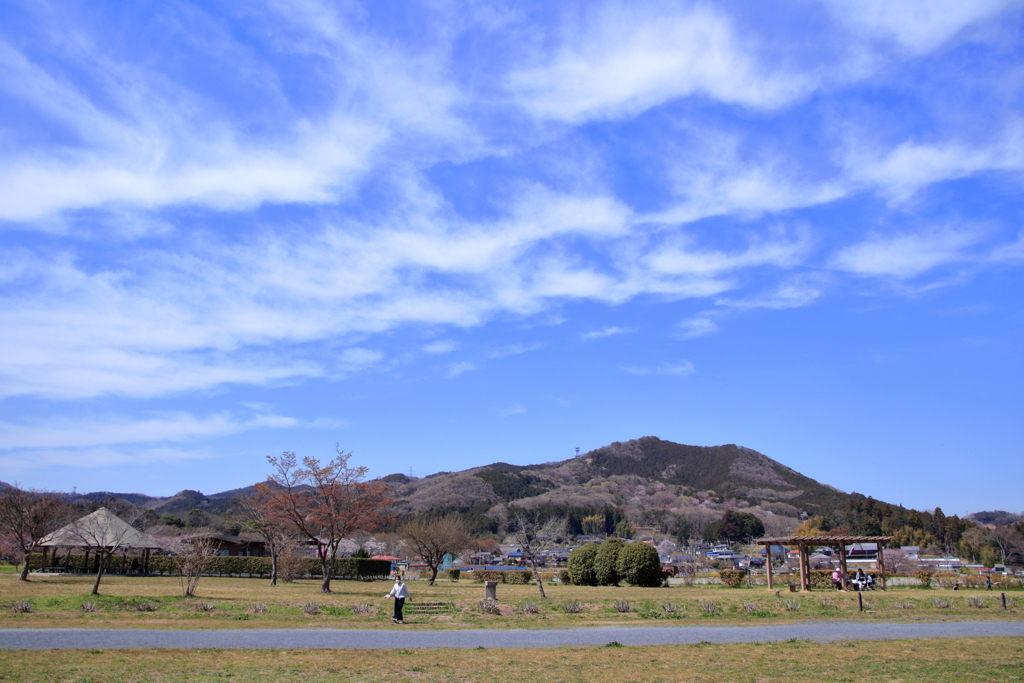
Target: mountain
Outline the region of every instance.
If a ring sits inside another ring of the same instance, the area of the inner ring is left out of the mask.
[[[610,527],[625,517],[635,524],[669,530],[683,524],[692,532],[719,518],[727,508],[749,511],[764,521],[769,533],[786,533],[806,517],[846,507],[851,495],[813,480],[756,451],[734,444],[707,447],[684,445],[649,436],[625,442],[617,442],[564,461],[521,466],[501,462],[457,472],[440,472],[420,479],[396,473],[381,478],[392,488],[400,523],[414,515],[456,513],[464,516],[477,533],[494,532],[507,504],[548,514],[569,515],[574,519],[602,517]],[[166,498],[104,492],[81,494],[77,498],[99,503],[112,497],[122,498],[162,515],[186,516],[192,509],[200,509],[215,520],[232,509],[236,496],[252,492],[252,486],[210,495],[188,489]]]
[[[444,472],[419,479],[395,473],[382,479],[392,486],[400,515],[455,512],[471,518],[476,529],[492,526],[506,503],[525,508],[540,508],[557,515],[575,511],[578,517],[600,514],[626,515],[632,522],[665,528],[667,516],[687,520],[691,527],[720,516],[725,509],[744,509],[757,515],[781,534],[795,526],[800,519],[844,507],[850,495],[814,480],[756,451],[732,444],[708,447],[683,445],[649,436],[626,442],[618,442],[564,461],[524,466],[496,463],[459,472]]]

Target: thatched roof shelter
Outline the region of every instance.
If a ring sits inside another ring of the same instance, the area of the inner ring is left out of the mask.
[[[149,536],[130,525],[108,509],[103,507],[88,515],[68,524],[45,537],[39,545],[45,547],[63,546],[102,549],[160,549],[161,545]]]

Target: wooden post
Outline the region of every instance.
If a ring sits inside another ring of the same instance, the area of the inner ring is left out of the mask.
[[[806,544],[801,543],[799,544],[801,579],[801,592],[810,592],[809,577],[809,562],[808,549]]]
[[[1001,593],[1001,597],[1002,607],[1005,610],[1003,611],[1007,610],[1006,598],[1005,593]]]
[[[857,595],[858,599],[858,603],[859,611],[863,612],[864,607],[863,606],[863,593],[859,591],[858,591]]]
[[[842,575],[841,580],[841,586],[844,591],[848,589],[848,580],[847,559],[846,555],[845,542],[839,542],[840,570]]]
[[[876,543],[879,573],[879,582],[882,589],[886,590],[885,568],[884,561],[884,549],[882,541],[877,541]]]
[[[770,542],[766,547],[766,561],[767,573],[768,589],[773,591],[773,576],[771,546]]]

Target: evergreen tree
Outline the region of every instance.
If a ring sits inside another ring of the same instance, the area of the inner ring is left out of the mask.
[[[618,563],[618,555],[626,543],[620,539],[609,538],[600,547],[595,559],[595,573],[598,584],[608,586],[619,584]]]

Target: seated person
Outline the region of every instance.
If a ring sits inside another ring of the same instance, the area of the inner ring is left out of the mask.
[[[838,568],[832,574],[832,585],[837,589],[842,589],[842,574]]]

